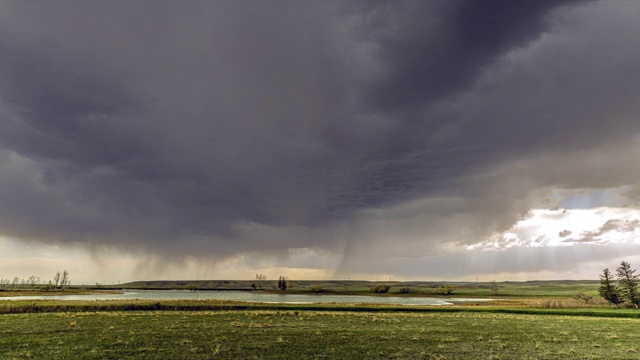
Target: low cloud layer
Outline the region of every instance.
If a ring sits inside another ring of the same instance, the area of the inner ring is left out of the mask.
[[[634,2],[576,1],[496,1],[310,2],[112,2],[9,2],[0,4],[0,203],[0,237],[85,248],[98,253],[102,245],[135,254],[141,259],[205,259],[217,262],[260,253],[275,264],[286,264],[290,249],[316,249],[335,260],[335,275],[377,273],[378,260],[412,257],[425,259],[483,241],[514,226],[529,211],[562,190],[627,188],[628,206],[637,206],[634,188],[640,175],[639,75],[640,48],[634,46],[640,33],[640,5]],[[392,268],[388,272],[419,276],[423,270]],[[579,234],[555,231],[565,241]]]

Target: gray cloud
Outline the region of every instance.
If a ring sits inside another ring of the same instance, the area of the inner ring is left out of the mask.
[[[579,2],[567,1],[557,3],[546,1],[513,2],[501,0],[480,2],[468,1],[402,2],[393,6],[386,2],[382,2],[359,7],[354,16],[356,39],[367,44],[371,51],[367,55],[374,57],[377,62],[375,76],[368,79],[363,96],[367,108],[392,113],[423,109],[428,103],[465,89],[473,83],[483,68],[490,64],[507,51],[526,45],[550,29],[546,16],[550,10]]]
[[[593,231],[586,231],[581,233],[579,239],[566,239],[565,242],[586,242],[584,243],[598,242],[604,240],[602,237],[611,232],[628,233],[633,233],[635,230],[640,228],[640,220],[636,219],[630,220],[614,219],[610,219],[597,229]]]
[[[488,281],[485,276],[493,274],[508,274],[509,278],[514,278],[520,273],[526,279],[527,274],[533,274],[538,277],[540,273],[548,272],[547,277],[556,278],[560,276],[564,277],[571,273],[578,276],[585,273],[597,274],[603,267],[610,267],[616,264],[620,258],[636,258],[640,253],[638,245],[618,244],[606,246],[587,244],[577,244],[571,247],[561,247],[513,248],[502,251],[473,251],[466,253],[453,253],[436,256],[425,259],[387,259],[379,263],[379,268],[382,273],[392,273],[407,276],[418,273],[426,274],[433,279],[459,279],[465,277],[469,279],[477,275],[484,281]],[[576,264],[580,264],[584,269],[577,269]],[[529,276],[529,280],[536,279]]]
[[[625,199],[627,204],[629,205],[633,205],[638,206],[640,203],[640,184],[633,184],[629,186],[628,186],[627,190],[622,192],[621,194],[620,194],[623,199]]]
[[[320,247],[346,253],[343,263],[352,262],[361,250],[373,256],[431,253],[435,247],[453,242],[470,243],[508,227],[553,188],[622,186],[630,184],[638,160],[618,150],[632,147],[639,129],[637,67],[640,51],[632,45],[640,31],[633,15],[638,9],[635,3],[471,1],[430,2],[300,3],[289,2],[113,3],[0,3],[0,202],[0,233],[12,237],[59,243],[104,244],[174,256],[226,256],[249,251],[275,251],[291,247]]]
[[[572,231],[566,229],[561,231],[560,231],[558,235],[559,237],[563,238],[568,236],[572,234]]]

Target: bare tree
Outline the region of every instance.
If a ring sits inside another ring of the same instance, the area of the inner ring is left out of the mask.
[[[5,289],[7,289],[9,284],[11,283],[10,279],[6,279],[2,278],[4,279],[0,279],[0,288]]]
[[[16,277],[14,277],[14,278],[11,284],[12,284],[14,290],[16,290],[17,289],[20,282],[20,278]]]
[[[55,288],[53,283],[50,279],[47,284],[44,285],[45,292],[46,291],[51,291],[55,290]]]
[[[258,289],[261,289],[262,287],[263,282],[267,280],[267,276],[264,274],[258,273],[255,275],[255,279]]]
[[[60,279],[60,284],[63,291],[66,287],[66,286],[70,285],[70,283],[69,274],[67,270],[64,270]]]
[[[53,284],[55,288],[58,288],[60,282],[61,276],[61,275],[60,271],[57,271],[53,278]]]
[[[492,295],[497,295],[499,290],[499,288],[498,284],[495,280],[491,280],[489,284],[490,286],[490,290]]]
[[[29,284],[32,289],[36,287],[34,286],[39,283],[40,283],[40,277],[33,275],[27,279],[27,283]]]

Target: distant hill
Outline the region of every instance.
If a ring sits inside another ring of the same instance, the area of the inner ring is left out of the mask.
[[[452,295],[471,296],[493,296],[488,282],[424,281],[372,281],[350,280],[289,280],[287,292],[294,293],[310,293],[363,294],[372,292],[377,285],[389,285],[388,294],[417,295],[438,295],[437,289],[448,285],[455,289]],[[220,291],[252,291],[256,290],[269,291],[277,291],[277,279],[275,280],[267,280],[259,284],[254,280],[166,280],[138,281],[106,287],[113,289],[167,290]],[[599,283],[597,280],[549,280],[547,281],[527,281],[523,282],[507,281],[498,283],[498,294],[502,296],[571,296],[582,290],[595,294]]]

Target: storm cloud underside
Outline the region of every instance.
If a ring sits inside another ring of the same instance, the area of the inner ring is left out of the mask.
[[[168,259],[201,258],[220,260],[257,252],[277,260],[286,249],[310,248],[340,256],[336,274],[379,272],[418,275],[422,270],[412,262],[403,270],[397,259],[449,256],[451,247],[481,243],[490,235],[507,230],[536,204],[559,189],[634,187],[639,179],[640,48],[634,46],[640,33],[638,2],[536,1],[272,2],[183,2],[70,3],[10,2],[0,4],[0,203],[0,236],[57,245],[105,246]],[[518,263],[507,262],[499,271],[517,270]],[[553,264],[543,261],[537,270],[553,270]]]

